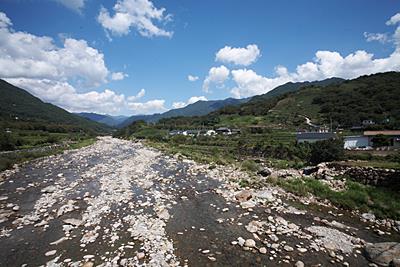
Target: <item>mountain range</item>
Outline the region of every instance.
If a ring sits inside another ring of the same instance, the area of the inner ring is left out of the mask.
[[[74,113],[77,115],[85,118],[90,120],[105,124],[112,127],[115,127],[119,125],[129,118],[128,116],[122,116],[124,115],[119,116],[115,116],[104,114],[106,115],[101,114],[93,113],[80,112],[82,113]]]
[[[329,115],[338,119],[338,123],[349,125],[357,122],[363,118],[383,119],[388,114],[393,114],[393,104],[396,110],[396,95],[393,91],[398,81],[399,72],[385,73],[362,77],[352,80],[345,80],[338,78],[332,78],[320,81],[289,83],[279,86],[265,94],[243,99],[229,98],[222,100],[199,101],[182,108],[170,110],[161,114],[125,116],[114,116],[91,113],[82,113],[72,114],[54,105],[42,101],[24,90],[14,86],[0,79],[0,123],[5,127],[12,127],[16,125],[20,127],[47,128],[64,128],[74,131],[80,131],[105,132],[110,131],[111,127],[121,128],[139,120],[154,123],[162,119],[181,117],[203,116],[209,114],[230,114],[264,116],[271,118],[275,115],[275,121],[293,121],[297,114],[309,115],[318,121]],[[359,110],[358,114],[349,119],[348,110],[353,106]],[[380,116],[371,113],[372,109],[381,109],[384,114]],[[360,88],[365,88],[366,92],[372,91],[371,95],[368,99]],[[378,107],[370,102],[379,102]],[[339,99],[345,95],[347,98]],[[362,103],[368,103],[367,107]]]
[[[128,118],[117,126],[120,128],[128,125],[135,121],[142,120],[148,122],[156,122],[161,119],[174,117],[185,116],[183,117],[201,116],[217,110],[226,106],[231,105],[235,106],[246,102],[250,99],[240,99],[229,98],[222,100],[213,100],[205,101],[201,100],[182,108],[174,109],[168,111],[160,114],[146,115],[135,115]]]
[[[303,87],[312,85],[319,86],[324,86],[343,82],[345,80],[338,78],[330,78],[322,81],[306,82],[297,82],[295,83],[289,82],[283,85],[279,86],[265,94],[260,95],[248,98],[240,99],[229,98],[222,100],[199,101],[182,108],[173,109],[166,112],[149,115],[134,115],[130,117],[126,117],[120,116],[116,117],[108,115],[102,115],[94,113],[77,113],[77,115],[102,123],[119,128],[125,127],[135,121],[141,120],[152,123],[157,122],[161,119],[184,116],[182,117],[202,116],[228,106],[238,106],[249,102],[249,104],[256,104],[260,101],[263,101],[277,96],[296,91]]]

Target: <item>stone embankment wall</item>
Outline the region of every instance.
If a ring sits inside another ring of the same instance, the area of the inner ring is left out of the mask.
[[[356,181],[367,185],[371,185],[384,187],[388,187],[400,189],[400,170],[392,169],[384,169],[368,167],[354,167],[346,166],[338,164],[328,164],[327,168],[332,168],[342,173],[347,176]]]

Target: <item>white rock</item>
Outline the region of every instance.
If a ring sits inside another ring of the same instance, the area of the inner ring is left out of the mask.
[[[259,252],[262,254],[266,254],[267,253],[267,249],[265,247],[261,247],[260,249],[259,247]]]
[[[366,220],[370,221],[374,221],[375,219],[375,215],[371,213],[364,213],[360,216]]]
[[[57,250],[52,250],[47,252],[46,251],[45,256],[52,256],[56,254]]]
[[[246,240],[241,237],[238,237],[238,243],[240,246],[244,246]]]
[[[301,253],[303,253],[307,252],[307,249],[305,248],[300,248],[302,247],[296,249]]]
[[[256,242],[252,239],[247,239],[244,244],[245,248],[246,247],[252,248],[256,246]]]
[[[291,246],[287,245],[285,245],[284,248],[285,251],[290,252],[294,250]]]
[[[40,191],[43,193],[52,193],[56,191],[58,189],[54,186],[49,186],[44,188]]]

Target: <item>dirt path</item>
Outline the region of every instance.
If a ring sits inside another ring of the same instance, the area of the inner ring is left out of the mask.
[[[170,266],[293,266],[300,261],[308,266],[313,264],[363,266],[368,264],[362,253],[363,243],[400,239],[396,233],[381,236],[369,229],[369,225],[342,211],[320,207],[314,209],[300,210],[290,205],[285,192],[276,188],[265,188],[242,192],[236,182],[247,175],[230,168],[213,168],[170,157],[136,143],[105,137],[88,147],[28,163],[16,170],[3,173],[0,183],[0,266]]]

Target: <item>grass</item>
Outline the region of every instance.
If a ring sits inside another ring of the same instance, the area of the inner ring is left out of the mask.
[[[267,162],[268,167],[270,167],[278,169],[285,169],[289,168],[300,169],[308,165],[307,164],[305,161],[297,160],[283,160],[279,159],[269,158]]]
[[[346,184],[347,186],[345,190],[338,192],[334,191],[327,185],[318,180],[308,178],[303,179],[279,180],[273,181],[273,182],[288,191],[301,196],[307,196],[311,194],[321,199],[327,199],[337,206],[351,210],[357,209],[363,212],[372,212],[379,218],[385,218],[400,219],[400,195],[396,192],[383,188],[368,186],[352,181],[347,180]]]
[[[83,139],[71,144],[66,147],[59,147],[48,150],[42,151],[21,151],[12,153],[5,155],[0,155],[0,172],[10,168],[15,164],[19,164],[24,162],[38,158],[54,155],[61,153],[65,150],[72,149],[76,149],[84,147],[92,144],[97,140],[94,138],[87,139]]]
[[[96,142],[96,138],[87,138],[89,139],[84,139],[79,141],[75,143],[73,143],[69,145],[69,149],[77,149],[91,145],[95,143]]]
[[[340,163],[350,166],[367,167],[383,168],[386,169],[400,169],[400,162],[394,162],[383,160],[370,160],[368,161],[348,161],[344,163]]]
[[[235,162],[235,159],[231,155],[231,153],[227,153],[227,150],[223,147],[207,147],[195,145],[177,144],[166,143],[151,141],[146,141],[147,144],[164,152],[171,154],[180,154],[198,162],[211,164],[212,163],[223,165],[231,164]]]
[[[253,160],[243,160],[240,165],[242,170],[251,172],[255,172],[259,171],[260,168],[258,164]]]

